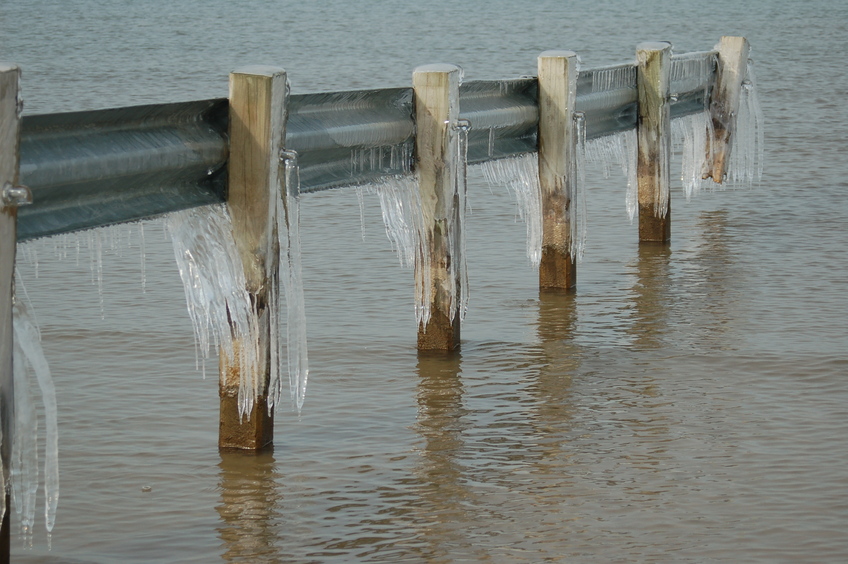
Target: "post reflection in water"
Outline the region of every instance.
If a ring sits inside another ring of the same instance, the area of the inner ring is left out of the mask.
[[[222,502],[216,508],[222,522],[217,530],[223,545],[222,559],[226,561],[244,562],[249,561],[274,561],[283,546],[278,532],[279,496],[275,463],[272,452],[267,451],[256,454],[233,451],[221,451],[219,487]]]
[[[730,248],[731,244],[728,215],[726,209],[702,213],[695,224],[701,239],[699,247],[691,260],[691,278],[684,283],[684,287],[701,288],[700,291],[690,293],[688,302],[691,316],[696,320],[699,331],[695,332],[701,344],[709,344],[710,348],[725,349],[732,348],[734,344],[726,342],[728,333],[731,328],[731,315],[736,312],[737,293],[745,288],[745,284],[737,279],[739,261]]]
[[[577,299],[575,293],[541,292],[539,296],[539,309],[537,326],[539,365],[538,375],[534,383],[530,385],[530,389],[536,396],[535,418],[537,423],[560,430],[572,416],[573,406],[569,393],[573,378],[580,368],[580,348],[575,344],[574,339],[577,321]],[[564,437],[559,435],[554,442],[558,447]]]
[[[674,298],[670,270],[671,249],[668,245],[639,244],[635,266],[636,282],[633,288],[634,297],[633,316],[634,323],[629,328],[635,347],[642,350],[661,348],[668,339],[669,324],[668,320],[669,312]]]
[[[469,414],[463,400],[464,388],[461,377],[461,352],[448,353],[419,353],[417,367],[419,382],[417,396],[418,409],[416,429],[424,441],[415,473],[419,484],[420,508],[427,513],[422,518],[428,525],[423,532],[429,560],[440,560],[462,554],[468,557],[481,556],[463,532],[465,526],[476,518],[469,510],[475,506],[473,491],[467,487],[469,469],[462,462],[465,445],[463,433],[471,424],[464,419]]]

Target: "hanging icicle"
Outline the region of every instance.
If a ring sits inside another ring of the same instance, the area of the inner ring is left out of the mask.
[[[287,364],[291,397],[298,410],[302,408],[305,397],[308,375],[307,334],[303,291],[301,257],[301,246],[299,230],[299,208],[300,184],[297,153],[293,151],[284,151],[280,156],[280,165],[285,170],[279,176],[282,183],[276,198],[272,198],[274,218],[274,228],[280,253],[277,271],[265,273],[271,282],[271,307],[277,318],[271,325],[271,374],[268,397],[269,411],[279,404],[282,386],[282,370],[278,355],[283,345],[282,326],[286,325]],[[283,299],[286,306],[285,321],[282,309]]]
[[[59,496],[58,433],[56,393],[49,367],[40,344],[41,336],[30,308],[20,299],[16,299],[13,307],[14,345],[14,364],[15,428],[12,446],[12,491],[16,509],[20,517],[22,534],[30,543],[33,530],[36,495],[39,481],[38,458],[38,417],[30,392],[33,375],[41,394],[45,427],[44,488],[45,507],[44,512],[46,530],[50,533],[54,527]]]
[[[467,311],[469,296],[469,286],[466,255],[467,176],[467,165],[468,133],[472,127],[468,119],[457,119],[456,123],[449,128],[450,142],[454,149],[456,157],[456,165],[454,170],[453,187],[454,198],[450,201],[452,205],[448,211],[448,218],[455,217],[456,230],[449,230],[448,234],[449,244],[452,253],[450,267],[451,297],[450,318],[452,322],[455,312],[459,312],[460,320],[464,319]],[[458,282],[459,288],[455,287]]]

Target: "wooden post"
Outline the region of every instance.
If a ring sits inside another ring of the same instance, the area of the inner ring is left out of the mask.
[[[637,135],[638,156],[637,163],[639,218],[639,242],[653,242],[666,243],[670,241],[671,213],[669,188],[670,180],[670,80],[671,44],[664,42],[641,43],[637,48],[637,80],[638,102]]]
[[[10,493],[6,487],[11,474],[11,453],[13,437],[14,405],[13,370],[13,320],[12,315],[16,245],[17,204],[13,198],[7,197],[10,190],[14,190],[18,181],[19,166],[20,110],[19,90],[20,70],[17,66],[0,63],[0,189],[2,193],[0,204],[0,428],[2,432],[2,448],[0,454],[4,479],[2,486],[5,513],[0,530],[0,562],[10,562]]]
[[[714,136],[708,140],[708,154],[703,178],[712,178],[715,183],[722,183],[727,173],[727,162],[732,148],[740,102],[741,86],[747,72],[747,64],[750,48],[747,39],[743,37],[723,36],[719,43],[718,64],[715,83],[710,98],[710,116]]]
[[[451,141],[452,129],[459,116],[459,88],[461,71],[458,66],[446,64],[434,64],[416,68],[413,74],[414,102],[416,127],[415,154],[423,219],[430,251],[431,286],[425,292],[430,297],[430,319],[418,327],[418,349],[449,351],[459,348],[460,338],[459,299],[461,284],[458,268],[450,268],[462,260],[458,243],[461,229],[459,203],[454,187],[458,163]],[[416,262],[415,269],[427,267]]]
[[[268,412],[267,389],[270,377],[270,319],[274,312],[269,312],[267,292],[269,288],[267,273],[275,271],[279,253],[270,210],[274,208],[272,200],[281,186],[279,172],[280,155],[285,140],[287,75],[282,68],[251,66],[233,72],[230,76],[229,111],[229,133],[230,151],[228,165],[228,204],[233,223],[233,233],[243,264],[248,291],[260,317],[259,350],[265,361],[259,363],[264,369],[264,392],[256,399],[252,413],[245,421],[240,420],[238,406],[239,366],[221,351],[219,393],[221,402],[220,410],[219,447],[257,450],[270,445],[273,440],[273,414]],[[240,346],[257,346],[257,343],[244,343]]]
[[[541,193],[542,221],[542,253],[539,271],[540,290],[572,290],[576,285],[577,270],[575,258],[572,254],[572,226],[569,217],[570,207],[577,204],[572,200],[576,188],[573,184],[576,177],[574,122],[574,110],[576,101],[577,65],[577,54],[571,51],[545,51],[538,57],[538,101],[539,107],[538,152],[539,178]]]

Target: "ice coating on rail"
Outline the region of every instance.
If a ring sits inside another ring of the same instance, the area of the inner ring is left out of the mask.
[[[518,217],[525,222],[527,235],[526,244],[526,252],[530,263],[534,268],[538,268],[541,261],[542,233],[541,190],[539,183],[538,162],[538,153],[527,153],[514,157],[487,161],[481,164],[483,175],[490,186],[504,186],[512,193],[516,200]]]
[[[30,392],[33,376],[41,394],[45,427],[44,469],[45,526],[49,534],[54,527],[59,496],[58,433],[56,393],[49,367],[42,349],[40,332],[29,307],[20,299],[16,299],[13,309],[15,350],[14,359],[14,390],[16,410],[14,440],[12,448],[12,490],[24,537],[31,538],[34,521],[36,494],[39,480],[38,459],[38,417]]]
[[[262,393],[265,358],[253,344],[258,343],[259,321],[258,315],[247,290],[241,260],[236,249],[232,232],[232,222],[225,205],[217,205],[180,211],[167,217],[166,226],[172,240],[175,257],[185,291],[187,307],[194,329],[198,368],[205,374],[205,361],[210,358],[214,347],[220,347],[223,354],[229,359],[234,359],[240,373],[239,408],[241,415],[251,413],[256,397]]]

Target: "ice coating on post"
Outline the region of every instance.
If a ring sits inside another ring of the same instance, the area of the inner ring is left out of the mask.
[[[670,126],[669,112],[670,108],[669,90],[670,80],[670,70],[671,44],[664,42],[645,42],[637,46],[637,86],[640,98],[637,134],[638,142],[639,166],[645,167],[645,171],[638,171],[638,182],[643,184],[644,190],[639,190],[639,206],[652,207],[653,215],[657,218],[664,218],[669,210],[669,186]]]
[[[367,188],[376,192],[380,202],[382,216],[388,238],[397,254],[402,267],[415,270],[415,309],[417,324],[426,325],[430,318],[430,303],[428,290],[431,283],[430,255],[428,241],[424,227],[417,178],[405,175],[385,178],[382,182]],[[416,263],[422,266],[415,269]]]
[[[417,67],[413,73],[413,83],[416,133],[415,140],[415,159],[424,229],[428,240],[430,276],[431,284],[426,291],[431,310],[428,323],[419,325],[418,338],[418,350],[455,350],[460,344],[460,322],[466,310],[468,294],[467,274],[463,252],[466,205],[465,166],[465,133],[471,124],[459,118],[459,87],[461,80],[461,69],[454,65],[439,64]],[[416,263],[416,271],[426,266]]]
[[[490,186],[504,186],[514,195],[518,209],[518,216],[525,222],[527,237],[526,248],[527,256],[533,268],[538,268],[541,260],[542,248],[542,226],[541,193],[538,172],[538,158],[536,153],[527,153],[518,156],[484,162],[481,166],[485,179]]]
[[[14,368],[15,380],[15,392],[17,407],[15,438],[13,446],[13,476],[17,473],[21,486],[12,490],[16,492],[15,503],[21,516],[22,529],[25,535],[31,535],[35,509],[35,498],[38,484],[37,443],[37,417],[29,392],[29,374],[33,373],[41,393],[45,425],[45,455],[44,468],[45,524],[47,531],[51,532],[54,527],[59,496],[58,439],[57,406],[55,389],[49,367],[40,344],[40,334],[30,311],[21,300],[16,300],[14,308],[15,358]]]
[[[175,257],[184,287],[188,311],[194,327],[198,368],[202,369],[205,377],[205,360],[209,358],[213,346],[220,346],[229,359],[236,359],[240,368],[239,411],[242,416],[251,412],[255,399],[262,391],[263,381],[257,376],[264,373],[264,357],[256,347],[235,346],[235,342],[241,338],[241,343],[258,343],[259,319],[246,288],[244,274],[232,235],[232,224],[225,205],[217,205],[180,211],[168,216],[166,220],[167,229],[172,239]]]

